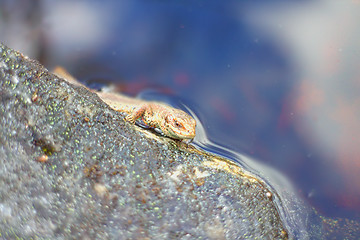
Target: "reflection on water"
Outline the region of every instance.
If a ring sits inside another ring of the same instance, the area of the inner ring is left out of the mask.
[[[299,5],[287,5],[279,6],[275,15],[272,7],[254,8],[248,12],[247,19],[248,23],[256,28],[271,32],[276,40],[285,43],[288,50],[297,68],[296,85],[286,94],[281,117],[281,130],[286,130],[292,128],[309,150],[308,157],[301,160],[311,167],[306,172],[311,175],[311,181],[298,181],[307,191],[307,196],[320,209],[325,212],[333,212],[333,215],[358,216],[354,211],[360,212],[360,104],[359,64],[360,58],[359,50],[360,28],[360,6],[359,1],[348,1],[318,0]],[[350,209],[346,214],[345,208]]]

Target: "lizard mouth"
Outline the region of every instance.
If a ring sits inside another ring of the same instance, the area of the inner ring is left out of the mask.
[[[173,131],[177,129],[173,129],[165,131],[164,130],[164,129],[157,128],[153,128],[154,131],[159,134],[163,136],[166,136],[175,139],[184,141],[188,143],[192,142],[195,136],[195,133],[186,133],[177,131]],[[141,126],[148,128],[145,124],[145,126],[142,124],[138,124]]]
[[[180,132],[174,131],[173,138],[179,139],[182,140],[188,139],[186,140],[192,140],[195,136],[195,131],[194,133],[192,132]]]

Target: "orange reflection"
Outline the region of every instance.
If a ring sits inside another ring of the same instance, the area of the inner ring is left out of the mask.
[[[317,107],[323,104],[325,99],[323,90],[319,88],[313,83],[309,81],[306,80],[302,81],[302,82],[300,86],[298,98],[295,101],[295,108],[297,113],[303,114],[308,113],[311,108]]]
[[[323,149],[322,153],[328,161],[327,165],[328,169],[323,169],[330,174],[324,175],[318,173],[324,178],[321,182],[329,187],[328,194],[337,199],[337,203],[341,206],[357,209],[360,208],[360,123],[360,97],[353,99],[351,93],[346,92],[341,89],[335,89],[334,86],[327,86],[322,89],[315,84],[305,79],[300,85],[299,91],[293,102],[294,111],[299,117],[299,121],[295,122],[297,131],[300,136],[304,137],[308,144],[314,144],[313,148]],[[326,157],[330,155],[335,156],[334,161]],[[342,87],[345,88],[350,83],[345,81]],[[315,117],[318,119],[319,123],[314,122]],[[331,175],[331,172],[336,172],[336,176]],[[304,135],[304,128],[306,132]]]

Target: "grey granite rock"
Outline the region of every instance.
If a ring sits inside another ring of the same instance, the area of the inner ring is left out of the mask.
[[[82,87],[72,85],[48,71],[37,62],[1,45],[0,52],[0,238],[6,239],[189,239],[287,239],[291,234],[282,220],[272,194],[263,182],[244,173],[240,167],[222,158],[207,154],[191,146],[155,134],[124,122],[122,114],[112,110],[93,93]]]

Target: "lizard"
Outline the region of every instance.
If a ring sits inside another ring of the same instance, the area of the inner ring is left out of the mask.
[[[97,94],[99,98],[107,104],[111,108],[116,111],[122,112],[127,114],[124,119],[134,125],[137,120],[140,120],[146,126],[160,131],[164,135],[171,138],[181,140],[191,140],[195,137],[196,131],[195,133],[196,121],[190,115],[180,109],[174,108],[164,103],[152,101],[145,101],[140,99],[132,98],[117,93],[98,91],[88,88],[73,77],[64,69],[58,66],[53,72],[57,75],[63,78],[74,85],[82,86]]]

